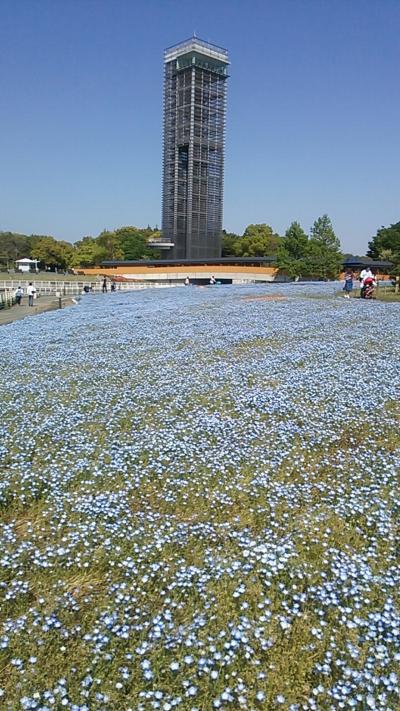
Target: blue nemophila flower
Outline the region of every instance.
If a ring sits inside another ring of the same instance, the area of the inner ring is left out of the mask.
[[[212,708],[263,706],[267,698],[294,711],[327,707],[395,709],[399,691],[397,652],[400,626],[397,592],[400,582],[396,528],[400,506],[398,471],[399,322],[397,305],[374,303],[372,335],[370,310],[335,299],[332,285],[282,286],[286,301],[247,301],[240,297],[265,293],[265,286],[209,290],[156,290],[118,296],[119,302],[93,299],[76,308],[3,327],[0,390],[3,417],[0,426],[0,504],[5,514],[0,525],[0,645],[9,660],[4,697],[10,706],[80,709],[128,706],[136,711],[200,707],[212,684]],[[297,629],[305,631],[298,647],[298,664],[312,661],[309,698],[291,682],[290,694],[273,660],[287,649]],[[47,669],[47,690],[37,670]],[[62,680],[50,669],[62,669]]]

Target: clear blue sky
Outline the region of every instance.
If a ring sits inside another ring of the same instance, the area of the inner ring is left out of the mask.
[[[399,81],[400,53],[400,0],[200,0],[196,2],[157,0],[0,0],[0,230],[50,234],[71,241],[123,225],[160,225],[162,138],[163,49],[196,33],[200,37],[228,48],[231,61],[228,97],[224,216],[225,229],[241,233],[249,222],[267,222],[282,234],[292,220],[298,219],[307,231],[316,217],[327,211],[345,250],[363,254],[370,238],[379,226],[400,220],[400,104]]]

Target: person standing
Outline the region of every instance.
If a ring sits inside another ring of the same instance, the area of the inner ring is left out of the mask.
[[[345,281],[343,289],[345,298],[350,298],[350,293],[352,292],[353,286],[354,273],[350,270],[346,270],[344,277],[344,281]]]
[[[21,286],[17,286],[19,287],[16,289],[14,296],[15,294],[16,303],[17,305],[21,305],[23,293],[23,290]]]
[[[36,293],[36,288],[34,287],[32,282],[29,282],[29,284],[27,288],[28,302],[28,306],[32,306],[33,308],[33,303],[34,297]]]
[[[185,286],[189,286],[190,284],[190,280],[188,276],[187,276],[184,281]]]
[[[107,280],[105,276],[104,277],[102,287],[102,293],[107,293]]]

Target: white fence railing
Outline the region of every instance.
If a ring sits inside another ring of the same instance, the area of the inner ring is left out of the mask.
[[[86,293],[83,287],[89,287],[91,293],[102,293],[102,281],[63,281],[35,280],[34,285],[38,294],[50,296],[58,294],[62,296],[72,296]],[[128,291],[149,288],[161,288],[182,285],[159,281],[161,282],[119,282],[115,283],[115,291]],[[0,281],[0,294],[14,295],[15,291],[20,285],[26,296],[26,281],[11,280]],[[111,285],[107,282],[107,292],[111,292]]]
[[[15,303],[14,292],[10,290],[5,290],[1,291],[0,289],[0,309],[8,308],[10,307]]]

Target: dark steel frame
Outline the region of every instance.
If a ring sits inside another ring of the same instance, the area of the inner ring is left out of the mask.
[[[170,48],[165,51],[164,100],[164,144],[162,230],[164,240],[169,241],[174,245],[167,257],[192,259],[219,257],[221,253],[226,100],[226,87],[228,55],[226,50],[194,37]]]

